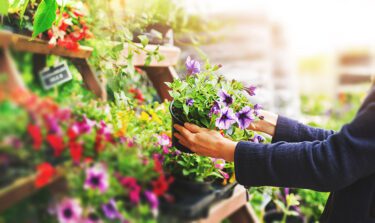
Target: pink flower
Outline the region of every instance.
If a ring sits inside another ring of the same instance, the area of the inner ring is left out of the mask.
[[[226,163],[224,159],[212,158],[211,157],[212,162],[213,162],[216,169],[222,170],[225,166]]]
[[[99,189],[99,191],[103,193],[107,191],[109,187],[109,177],[107,171],[107,170],[103,164],[97,164],[92,167],[87,169],[86,172],[86,178],[84,186],[85,189],[91,188],[89,189]]]
[[[57,214],[59,222],[60,223],[75,223],[80,222],[82,213],[82,209],[77,200],[72,199],[68,198],[64,198],[57,206]]]

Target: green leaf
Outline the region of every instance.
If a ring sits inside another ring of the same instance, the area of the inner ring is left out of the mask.
[[[124,44],[122,43],[119,44],[113,47],[113,51],[118,52],[122,51],[124,48]]]
[[[150,65],[152,60],[152,56],[150,55],[149,54],[145,60],[145,64],[143,65],[148,66]]]
[[[0,14],[3,15],[7,15],[8,13],[9,5],[9,1],[7,0],[0,0]]]
[[[55,21],[56,17],[57,4],[56,0],[43,0],[40,4],[35,14],[34,25],[34,31],[32,36],[35,37],[41,33],[51,28],[54,21]]]
[[[189,106],[187,106],[184,102],[183,107],[183,109],[186,116],[189,114]]]
[[[139,35],[138,37],[141,42],[142,46],[145,47],[148,45],[149,41],[150,40],[146,37],[148,36],[143,35]]]
[[[20,24],[22,24],[25,11],[26,11],[27,7],[29,4],[29,0],[25,0],[22,4],[21,6],[20,15]]]

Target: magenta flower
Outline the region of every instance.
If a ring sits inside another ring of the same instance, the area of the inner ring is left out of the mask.
[[[61,129],[59,125],[58,120],[55,116],[50,115],[46,115],[44,118],[45,123],[48,129],[49,133],[53,134],[57,134],[60,135],[61,133]]]
[[[217,118],[216,121],[215,125],[220,129],[229,129],[231,125],[235,123],[236,121],[236,117],[234,114],[232,109],[227,107],[226,107],[221,110],[220,117]]]
[[[220,112],[220,107],[218,102],[216,101],[215,100],[210,110],[209,115],[210,119],[212,116],[213,115],[218,115]]]
[[[107,141],[111,141],[112,137],[111,138],[112,134],[112,130],[102,119],[99,124],[98,123],[99,128],[97,132],[98,134],[103,135],[104,135],[104,136]]]
[[[219,92],[219,96],[222,103],[224,103],[225,106],[230,106],[233,102],[233,97],[226,92],[227,91],[221,90]]]
[[[255,90],[256,92],[256,87],[252,85],[246,88],[245,89],[246,92],[251,96],[255,96],[256,95]]]
[[[135,204],[138,204],[140,200],[140,194],[141,188],[138,184],[136,179],[132,177],[125,177],[120,180],[121,185],[128,189],[129,193],[129,197],[131,202]]]
[[[220,174],[225,178],[223,179],[229,179],[229,174],[219,169],[218,172],[219,170]]]
[[[192,60],[190,56],[188,57],[187,58],[185,64],[187,70],[189,74],[195,74],[200,72],[200,63],[197,61],[193,59]]]
[[[252,110],[249,106],[245,106],[242,110],[236,113],[237,121],[238,124],[241,129],[245,129],[248,128],[251,123],[254,119],[254,117],[252,115]]]
[[[168,154],[169,152],[169,148],[171,145],[171,141],[168,135],[164,134],[163,134],[159,136],[158,137],[158,144],[163,147],[162,148],[164,153],[164,154]]]
[[[87,133],[89,133],[93,127],[94,125],[95,127],[96,122],[91,120],[86,117],[86,115],[84,115],[82,119],[82,121],[77,123],[78,125],[79,130],[80,134]]]
[[[188,106],[192,106],[194,103],[194,99],[190,98],[186,100],[186,105]]]
[[[107,203],[102,205],[102,209],[104,213],[104,214],[108,219],[113,220],[118,219],[122,219],[122,217],[119,211],[118,211],[116,202],[113,198]]]
[[[146,198],[149,203],[152,210],[157,210],[159,205],[159,201],[157,196],[156,195],[156,194],[151,191],[146,190],[144,193]]]
[[[91,189],[98,189],[101,193],[106,192],[109,187],[109,177],[106,169],[103,164],[97,164],[92,167],[87,169],[86,170],[86,179],[84,184],[84,188],[86,189],[90,188]]]
[[[211,158],[212,162],[213,162],[216,169],[218,169],[222,170],[225,166],[226,163],[224,159],[215,158]]]
[[[82,213],[82,209],[77,200],[72,199],[68,198],[64,198],[56,207],[58,220],[59,220],[59,223],[75,223],[80,222]]]

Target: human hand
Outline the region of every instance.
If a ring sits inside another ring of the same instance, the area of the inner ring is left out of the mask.
[[[262,119],[258,121],[252,122],[248,128],[250,130],[262,132],[267,134],[271,136],[274,136],[277,122],[278,116],[277,114],[263,110],[259,110],[259,116],[263,118]]]
[[[234,161],[234,153],[237,142],[235,142],[222,136],[218,131],[206,129],[190,123],[185,123],[184,126],[178,125],[174,125],[174,126],[178,132],[173,135],[178,139],[180,143],[199,155],[207,156],[215,158],[221,158],[227,161]]]

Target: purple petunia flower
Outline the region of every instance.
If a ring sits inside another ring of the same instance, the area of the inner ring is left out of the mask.
[[[221,90],[219,92],[219,96],[222,103],[224,103],[225,106],[230,106],[233,102],[233,97],[226,92],[227,91]]]
[[[187,58],[185,64],[187,70],[189,74],[195,74],[200,72],[200,63],[197,61],[193,59],[192,60],[190,56],[188,57]]]
[[[246,88],[245,89],[246,92],[251,96],[255,96],[256,95],[255,90],[258,88],[252,85]]]
[[[113,198],[107,203],[102,205],[102,209],[106,217],[111,220],[117,219],[121,219],[122,217],[119,211],[118,211],[116,202]]]
[[[255,134],[257,135],[253,135],[255,136],[251,139],[252,142],[257,143],[262,143],[266,140],[265,139],[263,136],[259,135]]]
[[[226,107],[221,110],[220,117],[219,116],[216,120],[216,127],[218,127],[220,129],[229,129],[231,125],[235,123],[236,121],[236,117],[234,114],[232,109],[227,107]]]
[[[213,162],[216,169],[218,169],[222,170],[225,166],[226,163],[224,159],[215,158],[211,158],[212,162]]]
[[[99,189],[101,193],[106,192],[109,187],[109,177],[106,168],[101,164],[97,164],[92,167],[87,169],[86,170],[86,179],[84,184],[84,188],[86,189],[90,188],[91,189]]]
[[[259,114],[259,110],[263,109],[263,107],[261,105],[257,104],[256,104],[252,107],[254,108],[254,112],[255,116],[258,116]]]
[[[58,220],[59,220],[59,223],[73,223],[80,222],[82,213],[82,209],[77,200],[72,199],[68,198],[64,198],[56,207]]]
[[[249,106],[245,106],[243,109],[236,113],[236,115],[238,124],[241,129],[245,129],[248,128],[251,123],[254,119],[254,117],[252,115],[252,110]]]
[[[45,118],[46,125],[48,126],[49,133],[55,134],[59,134],[60,136],[61,132],[61,129],[59,125],[58,120],[55,116],[50,115],[46,115]]]
[[[150,204],[151,209],[153,210],[157,210],[159,205],[159,201],[158,198],[155,193],[151,192],[153,191],[146,190],[144,193],[147,200]]]
[[[188,106],[192,106],[194,103],[194,99],[190,98],[186,100],[186,105]]]
[[[220,112],[220,107],[218,102],[216,101],[215,100],[210,110],[209,115],[210,119],[212,116],[213,115],[218,115]]]

